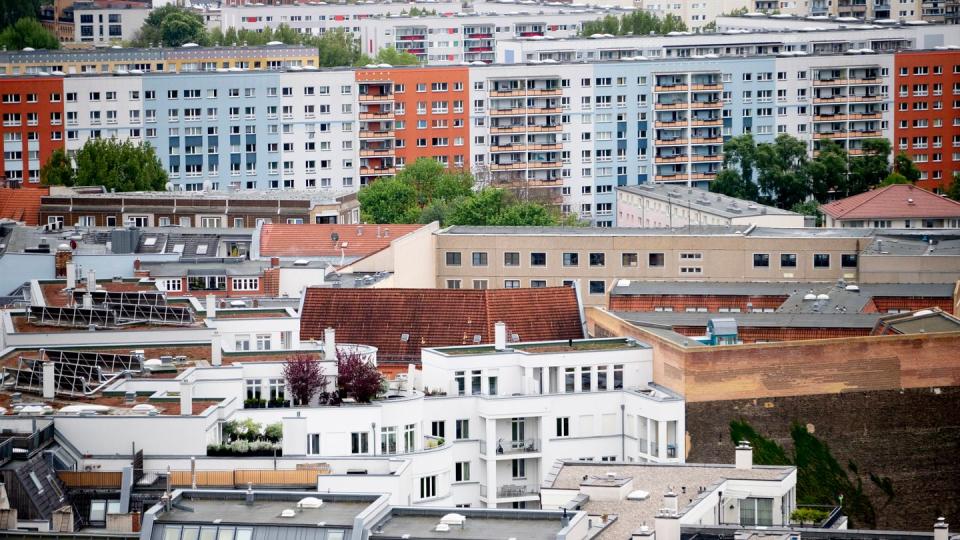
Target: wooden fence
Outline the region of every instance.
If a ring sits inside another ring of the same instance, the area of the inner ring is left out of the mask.
[[[250,484],[254,486],[286,486],[317,487],[317,477],[322,474],[330,474],[329,470],[317,469],[299,469],[295,470],[246,470],[220,471],[200,470],[196,471],[196,487],[242,488]],[[176,487],[189,487],[193,484],[190,470],[184,471],[171,471],[171,486]]]
[[[122,473],[113,471],[59,471],[57,474],[62,482],[69,488],[119,488],[121,484]]]

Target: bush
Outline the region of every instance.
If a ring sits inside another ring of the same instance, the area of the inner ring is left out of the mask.
[[[802,525],[806,524],[815,525],[825,520],[830,515],[827,511],[815,508],[804,507],[802,508],[798,508],[791,513],[790,517],[791,521]]]
[[[281,422],[277,422],[269,425],[265,427],[264,434],[264,438],[268,441],[275,443],[282,441],[283,427]]]
[[[244,402],[244,408],[266,408],[266,401],[262,399],[245,399]]]

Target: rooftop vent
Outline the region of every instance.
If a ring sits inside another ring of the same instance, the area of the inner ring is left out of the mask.
[[[817,299],[816,295],[812,293],[807,293],[803,298],[804,301],[813,301]]]
[[[650,497],[650,493],[646,491],[642,490],[636,490],[631,492],[626,496],[627,500],[636,501],[641,501],[646,500]]]
[[[825,301],[830,299],[829,295],[825,294],[818,294],[816,298],[817,300],[821,300]]]
[[[285,509],[281,512],[280,517],[287,518],[292,518],[296,516],[296,513],[294,509]]]
[[[300,508],[316,509],[323,507],[323,500],[315,497],[306,497],[297,502],[297,507]]]

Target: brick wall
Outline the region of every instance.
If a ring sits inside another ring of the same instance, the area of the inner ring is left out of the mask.
[[[960,386],[960,332],[936,334],[852,337],[710,347],[684,347],[596,308],[587,308],[589,333],[597,336],[610,335],[629,336],[650,344],[654,350],[653,380],[683,394],[688,402],[818,394],[938,386]]]
[[[734,452],[729,433],[729,422],[735,419],[745,419],[759,432],[792,450],[789,428],[794,421],[809,425],[816,436],[828,443],[835,458],[844,467],[852,459],[858,466],[867,492],[878,510],[880,529],[929,531],[938,515],[946,516],[948,523],[960,523],[960,442],[960,388],[954,387],[827,394],[791,397],[687,403],[686,427],[690,438],[688,462],[733,463]],[[885,499],[867,478],[870,472],[891,478],[895,494],[894,501],[881,512],[879,507]]]

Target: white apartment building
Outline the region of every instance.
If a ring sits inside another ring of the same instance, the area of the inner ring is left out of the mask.
[[[685,452],[684,399],[652,383],[652,349],[641,343],[617,338],[506,345],[506,332],[500,324],[497,344],[424,350],[422,370],[411,369],[391,385],[387,396],[370,404],[318,405],[289,408],[244,408],[257,400],[284,401],[289,399],[280,361],[225,362],[239,352],[224,353],[222,366],[214,350],[212,366],[184,368],[175,378],[139,377],[118,380],[107,391],[112,394],[147,395],[179,401],[179,415],[113,406],[108,414],[53,413],[52,420],[75,454],[78,469],[120,470],[130,462],[123,456],[134,445],[144,451],[147,469],[187,470],[193,458],[199,471],[261,468],[296,469],[298,464],[321,463],[331,473],[318,476],[319,491],[388,492],[392,503],[438,506],[463,505],[512,508],[539,507],[539,487],[555,460],[573,457],[590,461],[682,463]],[[249,419],[264,425],[282,423],[282,458],[207,457],[207,445],[220,442],[223,422]],[[351,351],[355,346],[335,344],[332,329],[326,335],[322,365],[331,385],[337,376],[332,350]],[[360,348],[364,361],[375,362],[375,349]],[[227,320],[215,327],[226,336],[235,335]]]
[[[662,18],[671,15],[681,18],[690,31],[698,31],[705,25],[715,20],[715,18],[723,14],[742,9],[752,10],[754,6],[752,0],[722,0],[718,1],[698,0],[635,0],[634,5],[638,8],[652,13]]]
[[[128,41],[133,39],[142,26],[150,12],[150,8],[131,8],[109,7],[103,8],[92,6],[74,6],[74,42],[107,44],[114,42]]]

